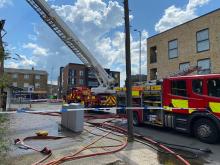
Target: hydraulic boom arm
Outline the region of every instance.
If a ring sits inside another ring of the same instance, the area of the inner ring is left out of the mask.
[[[40,16],[49,26],[58,36],[73,52],[84,64],[94,70],[96,74],[96,76],[99,82],[101,87],[109,88],[115,84],[114,80],[105,70],[98,62],[91,53],[83,44],[68,26],[61,18],[56,12],[56,11],[49,6],[45,1],[46,0],[26,0],[32,7]]]

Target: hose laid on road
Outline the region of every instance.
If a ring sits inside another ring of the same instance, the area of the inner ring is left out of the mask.
[[[101,136],[99,138],[82,148],[76,152],[72,154],[68,155],[56,160],[50,162],[45,164],[46,165],[57,165],[66,161],[79,159],[89,157],[101,155],[111,154],[119,151],[123,149],[127,146],[127,138],[124,139],[126,140],[120,140],[108,137],[107,136],[112,133],[112,131],[108,132],[104,135],[99,135],[95,134],[90,131],[89,132],[97,136]],[[119,142],[121,142],[121,144],[117,145],[95,146],[95,147],[91,145],[93,145],[102,139],[105,138],[106,138],[118,141]],[[91,154],[81,155],[77,155],[84,151],[89,149],[93,149],[94,148],[101,148],[103,149],[116,148],[116,149],[108,151],[95,153]]]
[[[64,136],[28,136],[30,137],[26,137],[23,139],[19,139],[19,138],[14,140],[15,145],[20,145],[26,148],[23,149],[32,149],[32,150],[40,153],[47,156],[45,156],[45,157],[35,163],[31,164],[33,165],[35,165],[39,164],[47,159],[52,155],[52,151],[46,147],[42,148],[44,149],[39,149],[26,144],[25,141],[30,140],[46,140],[44,139],[51,140],[56,140],[64,138],[67,138]]]
[[[59,164],[65,161],[72,160],[99,155],[109,154],[112,153],[122,150],[127,144],[127,139],[125,144],[124,142],[123,145],[111,146],[107,146],[91,147],[90,143],[88,146],[84,147],[80,150],[74,154],[68,155],[57,160],[52,161],[48,163],[45,164],[48,165],[54,165]],[[115,131],[116,132],[123,134],[127,134],[127,130],[121,127],[115,126],[116,125],[107,124],[107,122],[110,122],[116,119],[118,119],[122,118],[121,116],[117,115],[107,114],[104,115],[85,115],[86,122],[100,128],[103,128],[111,131],[109,134],[112,133],[113,135]],[[175,152],[165,145],[161,143],[151,139],[143,136],[139,134],[135,133],[135,138],[145,141],[158,147],[162,149],[168,153],[175,156],[176,158],[184,164],[186,165],[190,165],[190,163],[186,160],[179,154]],[[87,149],[98,148],[112,148],[115,147],[121,147],[112,151],[96,153],[87,155],[82,155],[78,156],[76,155]],[[112,118],[111,120],[100,123],[96,122],[92,122],[89,120],[94,119],[109,119],[107,118]],[[36,114],[45,115],[43,114],[54,116],[60,116],[60,113],[55,114],[50,112],[48,113],[43,113],[45,114],[38,113],[33,113]],[[101,136],[100,139],[105,138],[108,134],[105,136]],[[97,141],[93,142],[96,143],[96,142]]]
[[[143,136],[136,133],[134,134],[135,138],[144,140],[148,142],[161,148],[169,153],[171,153],[173,155],[180,161],[185,165],[190,165],[190,163],[178,154],[173,151],[169,148],[164,145],[157,142],[149,138]],[[89,122],[89,123],[94,125],[97,126],[114,131],[125,134],[127,134],[127,130],[126,130],[123,128],[113,125],[112,125],[105,123],[101,123]]]

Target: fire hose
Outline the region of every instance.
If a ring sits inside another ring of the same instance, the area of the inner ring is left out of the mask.
[[[121,150],[126,147],[127,143],[127,138],[126,141],[119,145],[109,146],[100,146],[96,147],[89,145],[84,147],[75,153],[73,154],[68,155],[56,160],[54,160],[45,164],[46,165],[54,165],[62,163],[66,161],[80,159],[82,158],[94,156],[108,154],[116,152]],[[127,130],[121,127],[116,126],[108,123],[106,122],[110,122],[116,119],[118,119],[123,118],[117,115],[111,115],[113,114],[109,115],[85,115],[86,122],[98,128],[99,128],[107,130],[111,130],[111,132],[106,135],[102,136],[96,141],[93,144],[105,137],[108,138],[111,138],[106,136],[110,134],[110,133],[116,135],[116,132],[122,134],[126,135],[127,134]],[[175,152],[161,142],[156,141],[146,137],[139,134],[135,133],[135,138],[146,142],[158,147],[162,149],[168,153],[174,156],[185,165],[189,165],[190,163],[186,160],[179,154]],[[114,148],[115,146],[116,148],[115,150],[111,151],[97,153],[85,155],[78,155],[78,154],[87,149],[98,148],[105,148],[109,149],[110,148]],[[111,118],[113,119],[100,123],[96,122],[92,122],[89,120],[98,119],[107,119]],[[27,145],[23,145],[25,146],[39,152],[43,153],[52,154],[52,152],[47,152],[47,147],[44,152],[43,150],[38,150],[34,149]],[[46,115],[57,116],[61,115],[59,114],[54,114],[46,113]],[[46,158],[41,161],[36,162],[35,164],[38,164],[46,160]],[[34,113],[36,114],[40,114],[41,116],[41,113]],[[89,132],[87,129],[86,131]],[[95,134],[91,132],[90,132],[90,133]],[[117,147],[119,147],[121,148],[117,148]],[[19,139],[18,142],[19,144]]]

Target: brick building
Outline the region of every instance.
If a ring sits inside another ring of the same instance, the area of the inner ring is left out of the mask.
[[[70,63],[64,67],[61,67],[60,70],[60,75],[58,78],[58,85],[59,91],[62,90],[59,94],[61,97],[64,93],[65,95],[67,91],[73,87],[85,86],[90,88],[95,87],[97,87],[99,84],[97,80],[94,72],[89,68],[82,64]],[[119,87],[120,85],[120,72],[112,71],[109,69],[105,69],[107,73],[111,75],[116,81],[118,85]]]
[[[220,59],[220,9],[216,10],[206,14],[161,33],[148,38],[147,41],[148,67],[148,80],[159,79],[170,75],[170,74],[179,70],[183,70],[190,66],[198,66],[203,69],[195,74],[220,73],[220,67],[219,63]]]
[[[4,70],[6,74],[7,73],[9,80],[9,81],[11,84],[11,86],[16,87],[23,89],[23,92],[22,92],[25,97],[26,93],[28,98],[28,88],[33,87],[34,89],[32,96],[34,98],[46,98],[47,96],[47,86],[48,74],[46,71],[38,70],[34,70],[34,68],[30,69],[31,70],[25,69],[18,69],[10,68],[5,68]]]

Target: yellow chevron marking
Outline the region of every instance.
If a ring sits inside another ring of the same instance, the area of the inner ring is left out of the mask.
[[[220,113],[220,103],[214,102],[209,102],[209,107],[211,108],[212,112],[216,113]]]

